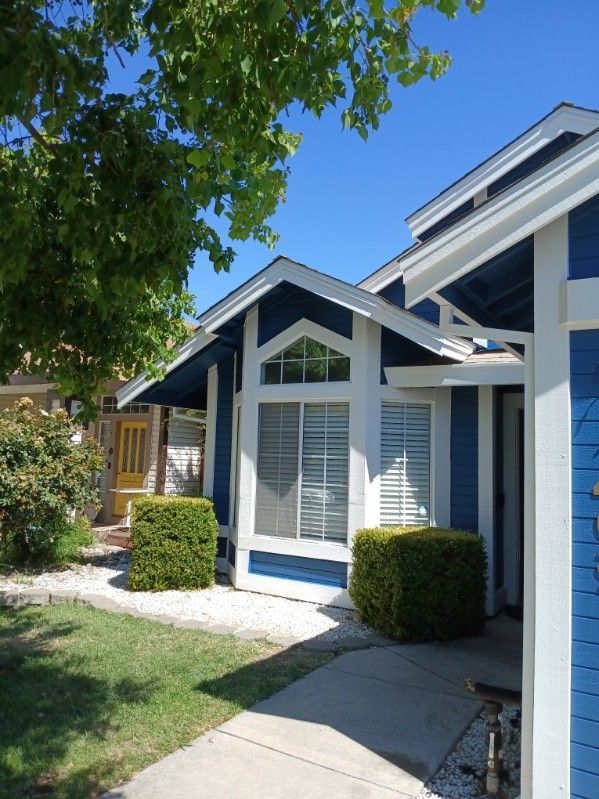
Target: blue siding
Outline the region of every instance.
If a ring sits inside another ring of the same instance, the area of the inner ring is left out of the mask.
[[[395,305],[401,308],[405,308],[405,287],[403,281],[402,277],[391,283],[379,292],[380,295]],[[427,320],[434,324],[439,324],[439,307],[436,303],[429,299],[424,299],[408,310],[416,315]]]
[[[217,538],[217,558],[222,558],[226,557],[227,551],[227,543],[228,539],[222,535]]]
[[[227,558],[230,565],[235,569],[236,561],[236,548],[233,542],[229,541],[228,555]]]
[[[308,319],[339,334],[351,339],[353,316],[351,311],[319,296],[291,284],[283,284],[260,300],[258,331],[258,347],[262,345],[302,318]]]
[[[478,531],[478,389],[474,387],[454,387],[452,391],[450,445],[451,475],[451,527],[474,531]]]
[[[249,557],[249,573],[284,579],[343,588],[347,588],[347,563],[263,552],[251,550]]]
[[[599,195],[581,205],[569,213],[569,277],[574,279],[599,276]]]
[[[218,524],[227,525],[229,513],[229,494],[232,430],[233,386],[234,363],[233,356],[218,363],[218,386],[216,432],[214,474],[213,497]]]
[[[381,384],[386,384],[386,378],[384,372],[385,367],[399,366],[424,365],[428,364],[443,363],[442,359],[414,342],[382,326],[381,331]]]
[[[597,530],[597,518],[599,514],[599,497],[592,495],[592,488],[599,479],[599,330],[571,333],[572,472],[572,516],[573,558],[572,679],[571,763],[571,795],[588,799],[599,796],[599,574],[596,567],[599,562],[599,536]],[[573,277],[586,277],[591,262],[579,258],[581,251],[589,252],[591,236],[580,233],[587,227],[589,216],[584,212],[578,215],[585,205],[570,214],[571,234],[571,273]],[[599,234],[599,204],[593,200],[595,207],[590,216],[594,218]],[[599,235],[595,239],[597,259],[594,273],[599,272]]]

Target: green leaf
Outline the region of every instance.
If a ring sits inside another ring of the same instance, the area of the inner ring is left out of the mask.
[[[186,158],[187,162],[199,169],[203,167],[208,163],[210,159],[210,155],[208,151],[204,150],[196,150],[191,151]]]

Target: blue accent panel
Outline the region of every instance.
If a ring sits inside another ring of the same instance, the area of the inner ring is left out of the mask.
[[[229,541],[228,557],[227,558],[230,565],[235,569],[236,561],[236,548],[232,541]]]
[[[478,531],[478,389],[474,387],[453,387],[452,392],[450,444],[451,478],[450,482],[451,488],[451,526],[455,528],[474,531]]]
[[[305,318],[348,338],[352,338],[353,315],[350,310],[294,285],[284,283],[264,296],[260,301],[258,329],[258,347],[262,345],[301,319]]]
[[[384,298],[395,305],[401,308],[405,308],[405,288],[402,276],[399,279],[389,284],[378,293]],[[439,321],[439,307],[436,303],[429,299],[425,299],[410,308],[410,312],[434,324],[438,325]]]
[[[599,196],[595,196],[585,203],[569,212],[569,277],[575,279],[599,276]]]
[[[217,538],[217,552],[216,556],[219,558],[223,558],[226,557],[227,549],[227,543],[228,539],[222,535]]]
[[[384,372],[385,367],[394,366],[409,366],[433,364],[443,364],[444,360],[419,345],[387,328],[382,326],[381,331],[381,384],[386,384],[386,378]]]
[[[249,562],[249,573],[284,579],[343,588],[347,588],[347,563],[256,551],[250,551]]]
[[[596,568],[599,561],[599,534],[597,530],[597,518],[599,514],[599,497],[592,495],[592,488],[599,478],[599,330],[570,333],[571,364],[572,452],[572,533],[573,540],[572,595],[572,708],[571,731],[571,794],[583,797],[599,796],[599,574]],[[599,202],[593,199],[590,210],[583,206],[570,213],[570,272],[573,277],[589,277],[590,260],[578,258],[580,252],[589,252],[590,239],[595,237],[595,274],[599,274]],[[595,220],[590,228],[589,220]]]
[[[234,364],[233,357],[229,358],[220,362],[218,366],[218,384],[215,451],[213,497],[218,524],[227,525],[229,520],[229,494],[231,455],[232,427],[233,399],[233,384]]]

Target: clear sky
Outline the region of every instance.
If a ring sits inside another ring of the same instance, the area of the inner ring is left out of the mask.
[[[394,107],[365,144],[355,133],[342,130],[338,112],[333,110],[321,121],[300,113],[287,120],[290,128],[303,132],[304,142],[291,164],[288,198],[271,221],[281,238],[274,252],[257,243],[233,243],[238,255],[229,274],[214,274],[206,257],[199,255],[189,286],[196,295],[198,312],[206,308],[254,274],[279,253],[354,283],[399,253],[411,241],[404,217],[530,126],[563,99],[590,108],[599,108],[599,0],[487,0],[487,8],[476,17],[463,10],[457,22],[449,22],[438,13],[420,12],[414,32],[417,41],[450,51],[454,60],[448,74],[434,83],[426,80],[405,90],[398,85],[393,92]]]

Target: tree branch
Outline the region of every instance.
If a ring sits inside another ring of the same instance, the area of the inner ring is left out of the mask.
[[[19,122],[29,133],[34,140],[48,152],[55,156],[59,156],[56,149],[29,121],[19,116],[17,118]]]

